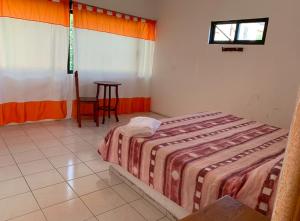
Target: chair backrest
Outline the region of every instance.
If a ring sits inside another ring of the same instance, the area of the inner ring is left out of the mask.
[[[76,96],[78,102],[79,101],[80,101],[79,86],[79,82],[78,71],[76,71],[74,75],[75,79]]]

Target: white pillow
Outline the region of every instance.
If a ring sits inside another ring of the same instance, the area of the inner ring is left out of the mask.
[[[157,120],[153,118],[145,117],[134,117],[136,118],[132,118],[129,123],[122,128],[122,132],[123,132],[125,136],[138,136],[145,137],[154,135],[156,131],[157,131],[161,124],[161,121]]]

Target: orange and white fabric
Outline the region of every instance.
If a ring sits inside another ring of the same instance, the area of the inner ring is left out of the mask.
[[[91,87],[94,81],[104,80],[115,81],[122,83],[120,90],[120,98],[119,113],[127,113],[143,111],[150,111],[150,96],[149,85],[152,72],[154,48],[155,44],[155,21],[140,18],[77,3],[74,3],[73,7],[74,17],[75,47],[75,69],[79,71],[80,87],[80,92],[82,96],[95,96],[96,92],[96,87]],[[82,108],[87,110],[90,108]],[[114,90],[112,94],[114,97]]]
[[[69,16],[69,6],[68,1],[56,0],[0,0],[0,108],[0,126],[10,123],[18,123],[48,119],[64,119],[67,115],[67,101],[70,94],[70,78],[67,74],[68,46]]]
[[[11,123],[19,123],[49,119],[63,119],[71,116],[72,108],[72,103],[75,98],[73,92],[74,88],[72,76],[67,74],[67,69],[69,38],[69,0],[0,0],[0,126]],[[155,35],[155,21],[147,20],[106,10],[75,3],[74,7],[75,37],[75,65],[80,74],[81,96],[96,96],[96,87],[92,82],[96,80],[114,80],[122,83],[120,94],[119,113],[130,113],[150,110],[150,102],[149,83],[152,71]],[[83,106],[83,113],[92,111],[90,106]]]

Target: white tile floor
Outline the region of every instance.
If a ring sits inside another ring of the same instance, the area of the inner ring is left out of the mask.
[[[98,221],[151,221],[158,220],[165,221],[169,220],[161,212],[141,198],[141,196],[115,176],[108,171],[109,164],[101,159],[97,152],[98,145],[109,129],[117,125],[113,118],[97,128],[92,121],[83,121],[83,128],[79,129],[76,123],[71,120],[55,121],[0,127],[0,221],[10,220],[17,221]],[[126,123],[133,115],[122,115],[119,123]],[[158,117],[158,115],[149,113],[144,115]]]

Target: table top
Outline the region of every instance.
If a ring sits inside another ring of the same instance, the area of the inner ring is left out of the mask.
[[[202,211],[191,215],[181,221],[269,221],[269,219],[256,211],[246,206],[230,197],[226,196],[210,206],[209,206]]]
[[[95,81],[94,83],[98,85],[111,86],[118,86],[122,84],[118,82],[106,81]]]

